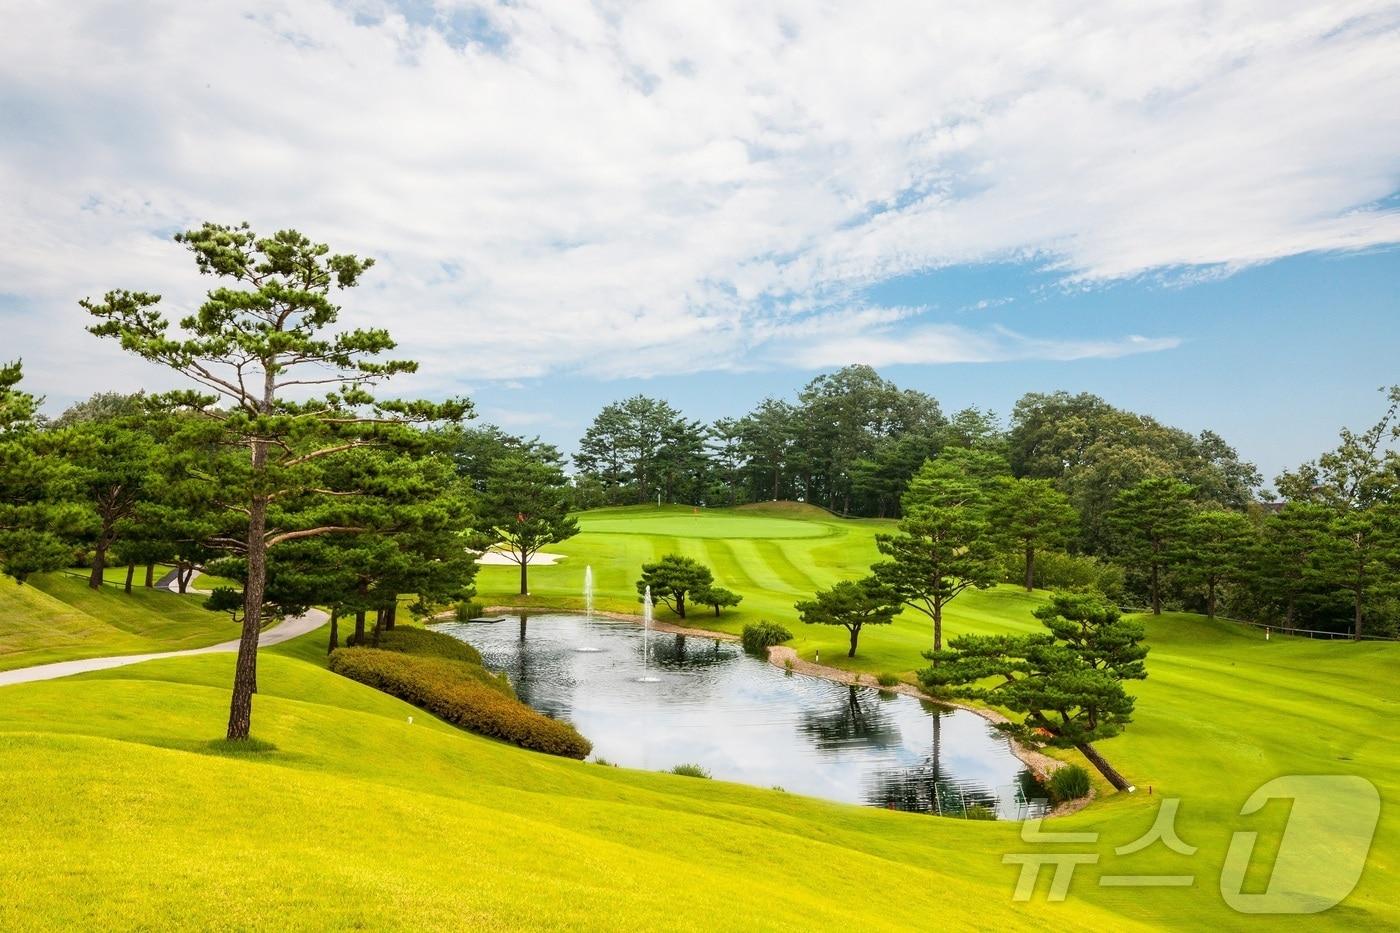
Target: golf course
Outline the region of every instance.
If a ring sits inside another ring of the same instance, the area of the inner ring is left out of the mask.
[[[773,790],[559,759],[469,734],[406,704],[327,670],[324,629],[261,652],[253,742],[223,742],[232,654],[166,660],[0,689],[0,796],[11,821],[0,854],[0,929],[26,928],[39,915],[55,926],[311,929],[473,927],[764,929],[995,929],[1014,924],[1073,929],[1201,928],[1385,928],[1400,924],[1400,825],[1384,810],[1360,882],[1342,904],[1316,915],[1253,916],[1233,910],[1222,897],[1220,875],[1235,831],[1260,834],[1242,889],[1261,890],[1289,811],[1282,799],[1242,818],[1240,809],[1253,790],[1282,775],[1359,775],[1394,800],[1400,759],[1391,729],[1400,707],[1393,685],[1400,644],[1294,639],[1189,614],[1147,618],[1148,678],[1130,686],[1138,702],[1131,728],[1098,747],[1136,785],[1135,793],[1115,793],[1096,776],[1097,797],[1079,812],[1045,821],[1042,832],[1090,834],[1079,842],[1026,842],[1020,824],[944,818],[826,802]],[[700,558],[744,602],[720,616],[695,606],[685,624],[731,632],[762,617],[790,627],[800,657],[909,677],[930,641],[927,619],[912,612],[864,634],[856,659],[845,659],[843,630],[798,623],[792,604],[815,589],[862,574],[876,556],[873,536],[893,523],[839,519],[808,506],[778,504],[731,510],[618,508],[582,513],[577,535],[548,549],[563,559],[530,569],[530,596],[518,597],[516,567],[483,566],[477,579],[479,598],[489,604],[578,609],[585,565],[593,568],[598,609],[631,614],[639,565],[669,552]],[[90,589],[57,573],[0,588],[0,617],[8,622],[0,665],[13,669],[104,648],[116,653],[189,647],[233,637],[228,616],[202,610],[197,596]],[[948,634],[1029,633],[1045,595],[1001,585],[960,594],[944,618]],[[1021,866],[1002,857],[1036,851],[1084,854],[1063,901],[1048,898],[1049,867],[1028,900],[1012,899]],[[1190,857],[1158,843],[1117,854],[1151,829],[1162,799],[1179,798],[1175,829]],[[1121,886],[1103,877],[1191,876],[1187,884]]]

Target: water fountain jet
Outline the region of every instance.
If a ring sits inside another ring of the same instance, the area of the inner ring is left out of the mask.
[[[594,615],[594,584],[592,568],[589,564],[585,569],[583,591],[587,622],[592,624]],[[596,653],[602,649],[589,646],[580,646],[573,649],[577,652],[584,653]]]
[[[642,677],[638,678],[638,682],[647,683],[659,682],[660,678],[650,675],[649,671],[650,657],[650,637],[653,621],[653,603],[650,586],[646,586],[643,601],[644,649],[644,673]]]

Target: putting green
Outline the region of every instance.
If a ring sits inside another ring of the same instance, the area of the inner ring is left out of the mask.
[[[633,534],[657,536],[661,535],[698,538],[747,539],[755,538],[776,539],[822,537],[833,533],[829,526],[816,522],[732,512],[716,513],[708,510],[682,511],[671,510],[659,515],[650,508],[631,514],[615,511],[585,514],[580,521],[581,530],[596,534]]]

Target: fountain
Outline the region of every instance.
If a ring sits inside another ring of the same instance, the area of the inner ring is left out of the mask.
[[[585,569],[583,591],[586,613],[586,621],[592,625],[594,613],[594,588],[593,573],[590,564]],[[602,650],[596,647],[580,646],[573,649],[577,652],[584,653],[594,653]]]
[[[591,565],[585,566],[584,585],[584,596],[587,620],[590,624],[593,620],[594,604],[594,589],[593,576]]]
[[[659,682],[660,678],[650,675],[649,671],[650,655],[650,636],[653,619],[653,604],[650,586],[647,586],[644,593],[643,604],[644,641],[643,663],[644,672],[642,677],[638,678],[638,682],[645,683]]]

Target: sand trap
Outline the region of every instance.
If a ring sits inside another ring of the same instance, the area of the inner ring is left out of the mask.
[[[517,562],[506,554],[496,551],[488,551],[477,556],[478,565],[499,566],[504,565],[518,566]],[[543,552],[537,552],[526,562],[530,566],[546,566],[555,564],[564,559],[566,555]]]

